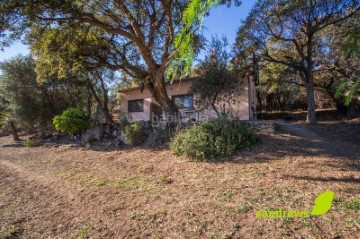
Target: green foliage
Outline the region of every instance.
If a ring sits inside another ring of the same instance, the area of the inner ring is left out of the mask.
[[[247,18],[239,29],[235,45],[238,52],[238,61],[247,62],[252,55],[256,55],[261,58],[261,62],[265,64],[271,62],[275,64],[284,66],[299,76],[295,78],[290,75],[285,75],[287,81],[294,87],[298,84],[304,86],[307,92],[308,122],[316,123],[315,111],[314,86],[324,86],[324,89],[329,90],[338,77],[349,72],[346,61],[344,68],[329,72],[339,63],[338,55],[334,54],[334,49],[331,45],[334,40],[334,33],[344,22],[357,15],[360,4],[359,1],[345,0],[324,1],[322,0],[300,0],[296,1],[282,0],[258,0]],[[283,76],[280,75],[277,79],[282,80]],[[344,34],[340,39],[344,41]],[[287,70],[279,73],[286,73]]]
[[[134,122],[136,123],[129,124],[125,126],[124,130],[125,134],[125,138],[130,144],[135,146],[138,145],[139,145],[145,141],[146,137],[143,131],[143,128],[140,122]]]
[[[345,99],[344,103],[347,107],[352,101],[354,96],[355,96],[360,93],[360,76],[358,79],[354,79],[353,81],[349,79],[345,79],[337,88],[335,95],[336,100],[337,99],[340,99],[341,97],[345,97]]]
[[[226,48],[228,44],[226,38],[222,39],[213,38],[209,48],[208,54],[206,55],[205,60],[201,61],[196,71],[196,75],[199,75],[193,83],[191,89],[192,92],[196,95],[198,100],[195,102],[199,110],[201,110],[212,107],[220,118],[219,110],[215,106],[218,101],[229,101],[235,94],[237,95],[241,93],[240,80],[240,74],[239,69],[229,66],[230,55],[227,53]]]
[[[103,55],[108,55],[110,50],[108,40],[103,33],[94,28],[89,29],[88,27],[81,26],[74,28],[70,23],[60,28],[43,29],[38,27],[33,27],[27,38],[30,42],[32,54],[36,57],[35,68],[36,76],[38,82],[44,82],[50,78],[56,79],[56,82],[64,82],[68,81],[77,86],[87,88],[81,92],[87,92],[91,100],[91,95],[109,123],[114,123],[109,110],[109,90],[110,84],[116,85],[115,77],[115,71],[109,69],[101,66],[94,67],[94,61],[83,55],[90,56],[94,54]],[[93,49],[98,49],[95,53]]]
[[[230,5],[232,1],[226,0],[191,0],[183,12],[182,17],[182,23],[183,25],[181,29],[175,37],[174,42],[175,49],[174,56],[171,62],[167,72],[167,77],[174,80],[178,78],[182,78],[186,76],[190,73],[193,60],[195,56],[194,43],[196,36],[195,32],[200,30],[202,23],[203,18],[207,15],[211,8],[218,5],[226,3]],[[235,0],[235,5],[239,6],[241,2],[237,0]]]
[[[256,144],[259,140],[257,136],[249,129],[249,127],[234,120],[220,119],[215,121],[204,122],[199,125],[192,128],[181,131],[172,141],[170,145],[171,150],[174,154],[179,156],[183,155],[191,159],[202,160],[206,161],[209,160],[213,160],[219,157],[231,155],[238,150],[250,150],[254,144]]]
[[[356,72],[346,79],[343,80],[336,89],[335,98],[338,99],[344,97],[345,99],[344,103],[347,107],[351,103],[354,97],[360,94],[360,75],[358,71],[358,66],[354,65],[355,70],[353,71]],[[355,27],[351,28],[346,39],[345,38],[344,52],[348,58],[352,60],[345,63],[352,62],[350,63],[359,62],[360,50],[360,30],[357,23],[360,23],[360,16],[355,21]],[[351,67],[348,65],[346,65],[346,69],[349,69]]]
[[[0,117],[5,121],[10,119],[16,121],[24,130],[45,130],[52,127],[52,120],[55,115],[59,114],[69,107],[75,105],[83,105],[87,99],[86,91],[83,86],[74,85],[71,81],[65,80],[59,81],[53,78],[47,78],[46,82],[40,83],[36,81],[35,62],[30,56],[17,56],[13,58],[0,63],[0,69],[3,73],[0,76],[0,92],[1,96],[0,103]]]
[[[152,93],[161,92],[158,96],[161,107],[167,110],[176,111],[176,107],[171,104],[162,86],[158,81],[161,75],[161,81],[166,81],[164,75],[170,62],[176,55],[174,45],[176,35],[182,30],[182,13],[189,1],[185,0],[147,1],[136,1],[132,0],[112,1],[108,0],[88,2],[84,0],[70,1],[41,1],[25,0],[20,4],[15,0],[9,0],[0,5],[1,24],[0,33],[0,48],[2,39],[11,37],[4,37],[7,33],[22,36],[24,32],[29,33],[26,39],[30,43],[32,52],[38,59],[36,70],[39,79],[44,80],[49,76],[63,78],[73,74],[84,74],[89,70],[105,67],[114,71],[121,71],[122,75],[128,76],[131,80],[143,87],[148,84],[155,85],[154,89],[149,88]],[[194,34],[186,38],[186,42],[198,43],[198,34]],[[210,0],[200,0],[199,5]],[[177,40],[181,45],[182,40]]]
[[[40,146],[40,143],[36,140],[33,139],[29,139],[24,142],[24,146],[29,147],[36,147]]]
[[[239,213],[248,213],[246,212],[250,211],[251,207],[246,205],[240,205],[236,207],[236,211]]]
[[[201,24],[203,17],[207,14],[211,7],[219,4],[221,2],[218,0],[191,0],[184,11],[182,17],[183,28],[180,31],[175,37],[174,41],[175,49],[175,56],[169,67],[167,74],[168,78],[174,79],[179,77],[179,72],[181,72],[181,76],[186,76],[190,72],[193,59],[195,55],[193,47],[194,29],[194,25]]]
[[[70,23],[60,28],[43,29],[35,26],[28,35],[27,38],[31,46],[32,54],[37,57],[35,70],[38,82],[44,82],[46,78],[53,77],[60,79],[67,79],[71,77],[77,78],[80,82],[84,76],[85,72],[88,72],[92,65],[88,62],[88,58],[82,56],[94,54],[93,49],[98,49],[97,54],[106,54],[109,49],[107,45],[108,43],[101,32],[81,26],[74,28]]]
[[[56,129],[62,132],[65,132],[70,134],[73,135],[80,133],[81,131],[86,129],[90,127],[90,122],[87,116],[85,111],[81,108],[80,107],[76,107],[74,108],[69,108],[64,111],[61,115],[58,115],[53,118],[53,123]]]
[[[345,204],[345,208],[349,210],[359,211],[360,213],[360,201],[358,200],[353,200],[351,201],[350,201]]]
[[[271,62],[261,65],[259,72],[261,81],[257,87],[258,101],[261,100],[261,103],[266,103],[265,108],[270,111],[275,110],[287,111],[288,110],[296,110],[301,109],[306,106],[306,98],[305,91],[298,85],[302,83],[299,78],[298,73],[289,67]],[[265,107],[262,104],[261,107]]]
[[[18,56],[0,63],[0,70],[2,71],[2,75],[0,75],[0,82],[1,88],[0,88],[2,111],[3,120],[8,119],[18,120],[32,127],[43,115],[40,108],[41,90],[37,84],[35,79],[34,64],[33,60],[29,57]]]
[[[3,128],[8,118],[8,112],[4,109],[0,109],[0,130]]]
[[[129,122],[127,117],[125,116],[127,115],[120,115],[120,124],[122,128],[124,128],[130,124],[130,122]]]
[[[8,108],[7,106],[8,104],[4,98],[0,95],[0,131],[3,128],[7,121],[9,114],[10,113]]]
[[[89,238],[89,234],[91,227],[87,225],[88,226],[85,226],[79,229],[76,234],[77,239],[87,239]]]
[[[360,17],[358,16],[355,20],[354,18],[354,22],[350,22],[352,23],[347,35],[347,37],[345,40],[345,47],[344,49],[346,54],[353,53],[356,55],[360,55],[360,30],[358,25],[360,22]]]
[[[90,2],[85,0],[67,1],[24,0],[21,5],[15,0],[8,0],[0,5],[1,24],[0,33],[0,49],[2,44],[7,44],[15,39],[19,39],[23,34],[27,33],[26,39],[31,47],[32,54],[37,57],[36,71],[38,79],[43,81],[49,77],[65,78],[73,74],[79,74],[83,76],[87,71],[103,67],[116,71],[129,78],[137,85],[144,87],[149,84],[155,86],[148,89],[153,92],[157,92],[158,103],[166,111],[176,112],[176,108],[168,99],[166,92],[158,82],[160,75],[162,83],[168,80],[164,77],[168,69],[168,76],[182,71],[189,72],[192,60],[200,47],[200,33],[199,28],[202,19],[213,5],[231,2],[233,0],[191,0],[141,1],[128,0],[116,1],[107,0]],[[174,59],[174,67],[169,69],[169,65]],[[239,4],[239,0],[234,1]]]
[[[170,142],[172,134],[174,133],[172,131],[171,133],[171,128],[168,126],[158,131],[159,133],[158,139],[162,142]]]

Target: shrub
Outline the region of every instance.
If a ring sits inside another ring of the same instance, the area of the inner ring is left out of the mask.
[[[81,131],[90,127],[90,121],[86,114],[86,113],[83,109],[79,107],[74,107],[76,108],[69,108],[64,111],[61,115],[58,115],[53,118],[53,123],[55,127],[58,131],[68,133],[72,135],[74,135],[80,133]]]
[[[247,125],[238,122],[234,120],[221,119],[201,123],[201,124],[192,128],[181,131],[172,141],[170,145],[171,150],[174,154],[179,156],[183,155],[191,159],[202,160],[213,160],[219,157],[227,156],[232,154],[238,150],[250,150],[253,145],[259,141],[258,138]]]
[[[142,143],[146,140],[146,136],[144,133],[142,125],[140,122],[136,122],[131,124],[126,125],[124,129],[125,135],[125,139],[132,145],[137,146],[135,145],[139,145]]]
[[[29,139],[24,142],[24,146],[29,147],[35,147],[40,146],[40,144],[37,140]]]

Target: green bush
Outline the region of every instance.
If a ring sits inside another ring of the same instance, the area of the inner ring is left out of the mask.
[[[170,145],[171,150],[174,154],[179,156],[183,155],[191,159],[202,160],[213,160],[219,157],[227,156],[232,154],[238,150],[250,150],[255,143],[260,142],[258,138],[247,125],[239,123],[238,121],[223,119],[205,122],[204,122],[199,125],[189,129],[185,129],[175,136]]]
[[[56,129],[61,132],[65,132],[70,134],[73,135],[80,133],[81,131],[90,127],[90,121],[86,114],[86,113],[83,109],[79,107],[74,107],[76,108],[69,108],[64,111],[61,115],[58,115],[53,118],[53,123]]]
[[[40,146],[40,144],[37,140],[29,139],[24,142],[24,146],[29,147],[36,147]]]
[[[143,128],[140,122],[134,122],[136,123],[129,124],[125,126],[124,130],[125,134],[125,138],[130,144],[135,146],[138,145],[142,144],[146,140],[146,136],[144,133]]]

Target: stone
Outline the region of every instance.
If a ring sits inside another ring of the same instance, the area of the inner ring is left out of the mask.
[[[88,143],[92,144],[90,143],[94,141],[99,141],[102,137],[103,136],[103,132],[100,126],[97,126],[91,129],[86,130],[82,135],[81,142],[82,145],[87,145]]]

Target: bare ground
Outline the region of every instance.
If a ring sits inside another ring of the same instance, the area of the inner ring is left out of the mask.
[[[281,134],[261,135],[263,143],[251,152],[243,152],[216,163],[194,162],[174,156],[167,150],[132,149],[113,151],[94,151],[68,145],[58,147],[48,146],[28,148],[12,143],[9,137],[0,137],[0,238],[360,238],[360,172],[360,124],[322,124],[315,126],[295,125],[283,125]],[[310,210],[316,196],[326,190],[335,191],[335,201],[330,212],[323,216],[304,219],[256,219],[255,210],[281,208],[285,210]]]

